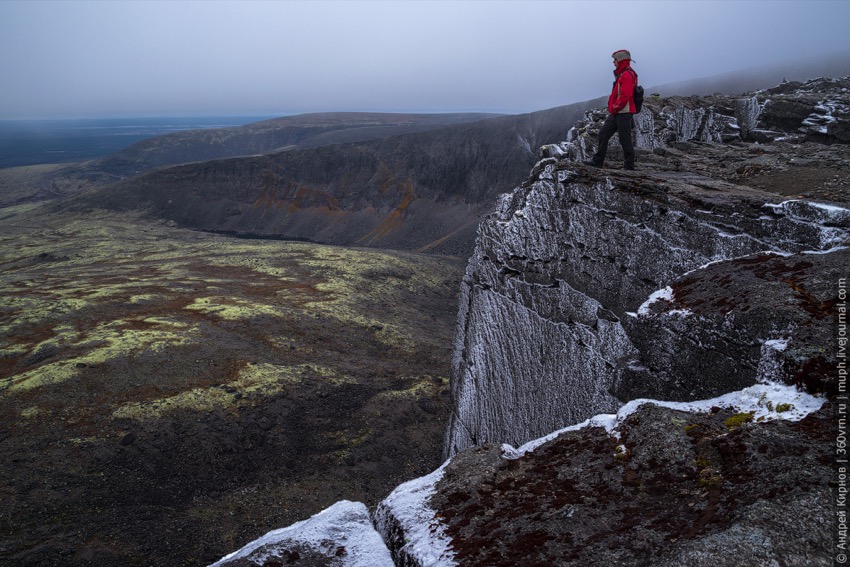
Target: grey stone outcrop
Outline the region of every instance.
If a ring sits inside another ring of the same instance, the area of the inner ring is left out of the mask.
[[[446,457],[470,446],[486,443],[520,443],[598,414],[613,411],[626,401],[639,397],[687,401],[714,396],[768,379],[795,383],[815,391],[831,391],[827,372],[835,357],[810,346],[814,340],[827,340],[836,278],[846,271],[850,226],[848,207],[780,197],[743,184],[749,172],[776,169],[803,153],[799,146],[784,141],[770,152],[741,138],[762,127],[789,127],[769,114],[762,125],[766,96],[790,106],[845,97],[849,80],[819,80],[791,89],[739,98],[725,97],[653,99],[637,117],[643,170],[635,173],[586,167],[579,162],[590,155],[602,114],[590,111],[562,144],[544,147],[529,180],[498,200],[496,211],[481,222],[476,247],[463,282],[453,362],[453,413],[446,437]],[[758,148],[760,161],[731,170],[724,162],[753,148]],[[801,119],[788,134],[800,145],[810,133]],[[784,340],[786,351],[764,351],[763,345]],[[649,298],[666,292],[669,300],[655,305]]]

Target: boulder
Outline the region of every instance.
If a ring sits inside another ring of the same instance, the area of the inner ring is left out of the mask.
[[[810,392],[834,395],[838,393],[837,374],[829,370],[836,368],[838,350],[835,338],[838,279],[846,276],[850,258],[850,250],[844,249],[830,254],[784,255],[762,253],[712,265],[675,279],[668,288],[670,292],[643,305],[635,317],[624,321],[631,337],[641,355],[624,368],[612,390],[619,399],[642,397],[689,400],[702,398],[741,388],[756,382],[777,381],[796,385]]]

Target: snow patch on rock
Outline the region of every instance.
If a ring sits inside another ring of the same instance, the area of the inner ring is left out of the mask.
[[[239,558],[262,566],[293,547],[305,547],[327,557],[329,566],[348,567],[393,567],[394,563],[388,549],[372,525],[366,506],[360,502],[340,501],[306,520],[299,522],[285,528],[274,530],[221,559],[209,567],[223,566]]]
[[[507,459],[515,459],[533,451],[540,446],[566,432],[579,430],[588,427],[602,427],[612,436],[619,438],[618,427],[643,404],[651,404],[670,409],[692,413],[709,413],[714,408],[728,408],[738,413],[752,413],[754,421],[766,421],[778,419],[793,421],[799,421],[822,407],[826,400],[797,390],[795,387],[776,383],[759,384],[715,398],[690,402],[673,402],[645,399],[633,400],[622,406],[616,414],[604,414],[595,416],[581,423],[567,427],[540,438],[528,442],[517,448],[507,444],[502,444],[502,456]],[[774,342],[774,346],[780,343]]]
[[[650,315],[650,307],[655,303],[659,301],[673,302],[674,298],[673,289],[669,286],[655,291],[649,297],[639,308],[637,312],[638,315]]]
[[[427,503],[436,491],[436,486],[443,476],[448,461],[438,469],[426,476],[401,484],[384,500],[380,503],[375,513],[375,524],[385,541],[391,540],[396,532],[403,533],[404,541],[397,553],[405,558],[401,563],[407,565],[409,559],[424,567],[453,567],[459,565],[454,559],[449,537],[444,533],[444,528],[436,518],[434,510]]]

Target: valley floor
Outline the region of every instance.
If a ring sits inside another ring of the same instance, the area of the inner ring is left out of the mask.
[[[271,529],[299,521],[343,498],[375,504],[401,482],[429,472],[439,465],[447,413],[449,364],[459,284],[466,260],[386,251],[347,249],[302,243],[232,239],[108,213],[46,215],[30,205],[0,209],[0,458],[5,465],[0,470],[0,565],[206,565]]]

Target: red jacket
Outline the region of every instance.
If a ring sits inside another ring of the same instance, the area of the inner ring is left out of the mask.
[[[624,59],[619,62],[614,73],[616,78],[610,95],[608,101],[608,110],[610,114],[631,113],[635,113],[636,109],[634,101],[634,90],[637,83],[637,77],[633,70],[630,69],[630,59]]]

